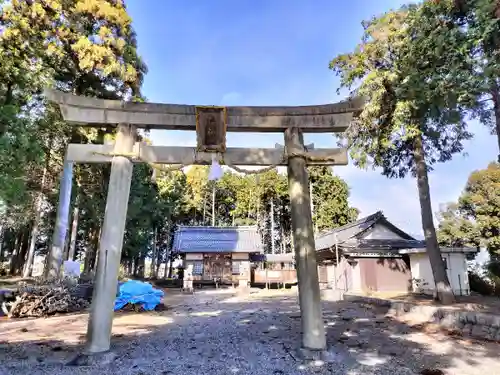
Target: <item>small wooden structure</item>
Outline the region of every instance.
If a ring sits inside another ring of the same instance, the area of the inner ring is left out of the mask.
[[[295,264],[295,258],[293,253],[284,253],[282,254],[259,254],[251,257],[252,265],[252,285],[259,286],[265,285],[267,287],[274,284],[283,286],[297,284],[297,274]]]
[[[213,283],[229,285],[248,286],[250,282],[250,255],[262,252],[262,243],[256,226],[226,227],[180,226],[174,236],[173,251],[182,255],[184,269],[189,271],[184,274],[185,279],[191,277],[194,287]]]

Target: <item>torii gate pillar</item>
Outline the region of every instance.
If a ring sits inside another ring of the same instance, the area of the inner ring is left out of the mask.
[[[310,202],[309,183],[306,160],[302,155],[288,158],[288,174],[289,192],[291,204],[291,216],[295,256],[298,281],[302,329],[302,346],[307,349],[318,350],[326,349],[326,337],[322,313],[315,247],[315,243]],[[304,153],[304,142],[302,134],[298,128],[290,128],[285,131],[285,142],[287,154]]]
[[[113,156],[106,205],[101,237],[99,244],[97,270],[95,278],[94,289],[87,333],[87,346],[86,350],[90,353],[100,353],[110,350],[110,344],[118,277],[128,205],[133,168],[133,164],[128,158],[121,156]],[[113,153],[127,154],[132,152],[136,138],[136,130],[134,126],[122,124],[118,126],[118,131]]]

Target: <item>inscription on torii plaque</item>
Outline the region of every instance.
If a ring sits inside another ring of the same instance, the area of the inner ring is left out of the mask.
[[[205,106],[196,106],[196,121],[197,143],[197,151],[204,152],[225,152],[226,148],[226,123],[227,119],[225,107]]]

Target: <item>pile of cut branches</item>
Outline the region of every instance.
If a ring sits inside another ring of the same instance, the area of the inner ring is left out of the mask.
[[[11,306],[9,313],[9,317],[14,318],[37,317],[45,317],[61,313],[69,313],[81,311],[85,309],[89,306],[89,299],[85,293],[82,293],[82,285],[76,285],[70,282],[65,280],[56,282],[46,282],[40,281],[40,284],[20,286],[15,302]]]

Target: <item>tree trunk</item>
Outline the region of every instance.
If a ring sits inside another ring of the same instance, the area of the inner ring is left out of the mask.
[[[72,228],[71,231],[70,242],[68,254],[68,258],[67,259],[72,261],[75,257],[76,247],[77,232],[78,228],[79,214],[79,195],[78,192],[75,201],[75,206],[73,212]]]
[[[126,263],[127,265],[127,276],[131,276],[133,271],[133,261],[132,259],[128,259]]]
[[[206,224],[206,193],[203,200],[203,221],[202,225],[205,226]]]
[[[422,136],[418,135],[414,142],[414,155],[416,167],[417,182],[421,209],[421,214],[422,226],[425,238],[427,254],[430,262],[436,287],[437,298],[444,304],[451,304],[455,302],[455,298],[448,279],[438,242],[435,228],[433,220],[433,215],[428,177],[428,169],[426,164],[424,151],[422,141]]]
[[[213,182],[212,199],[212,227],[214,227],[216,222],[215,209],[216,190],[215,180],[214,182]]]
[[[173,265],[172,258],[172,250],[170,240],[171,239],[170,234],[171,228],[169,225],[168,230],[168,231],[166,235],[166,247],[165,262],[164,279],[171,278],[172,276],[172,269]]]
[[[23,239],[20,252],[18,257],[16,273],[21,275],[25,267],[27,255],[29,249],[30,239],[30,235],[31,231],[30,230],[28,226],[24,232]]]
[[[281,237],[280,235],[281,242],[280,251],[281,249],[281,254],[284,254],[286,252],[285,245],[286,247],[285,233],[285,229],[283,229],[283,223],[281,223]]]
[[[174,259],[170,258],[168,268],[168,278],[172,278],[173,274],[173,260]]]
[[[145,254],[141,253],[139,257],[139,276],[140,278],[144,278],[145,276]]]
[[[157,277],[156,269],[157,255],[157,230],[156,225],[153,230],[152,252],[151,265],[150,278],[156,279]]]
[[[94,269],[95,265],[96,256],[96,252],[99,241],[99,229],[95,228],[91,231],[90,245],[85,254],[84,267],[83,273],[88,274]]]
[[[274,221],[275,217],[274,206],[274,198],[272,198],[271,201],[270,209],[271,229],[271,253],[274,254],[275,254],[275,238],[274,234],[275,228]]]
[[[139,267],[139,258],[137,257],[136,256],[133,260],[133,275],[134,277],[138,277]]]
[[[497,140],[499,154],[498,155],[497,160],[500,164],[500,89],[496,81],[493,81],[491,94],[492,96],[494,111],[495,121],[495,125]]]
[[[28,246],[30,227],[22,227],[19,231],[16,239],[14,251],[11,258],[10,269],[10,275],[18,275],[21,273],[21,269],[24,264],[27,250]]]
[[[4,259],[4,251],[5,235],[5,231],[3,225],[0,225],[0,263],[2,263]]]
[[[161,265],[160,253],[161,252],[157,251],[157,260],[156,264],[155,273],[157,280],[159,277],[159,272]]]
[[[22,238],[22,231],[19,229],[16,235],[11,256],[9,268],[9,275],[12,275],[11,276],[15,274],[16,264],[16,263],[20,249],[19,244],[21,242]]]
[[[52,145],[52,139],[49,144],[48,155],[47,155],[43,171],[40,191],[38,193],[35,200],[35,210],[28,253],[27,258],[23,272],[23,277],[26,278],[30,277],[32,272],[36,243],[38,238],[39,230],[39,226],[41,218],[42,210],[43,193],[45,189],[45,187],[48,171],[50,160],[50,153]]]

